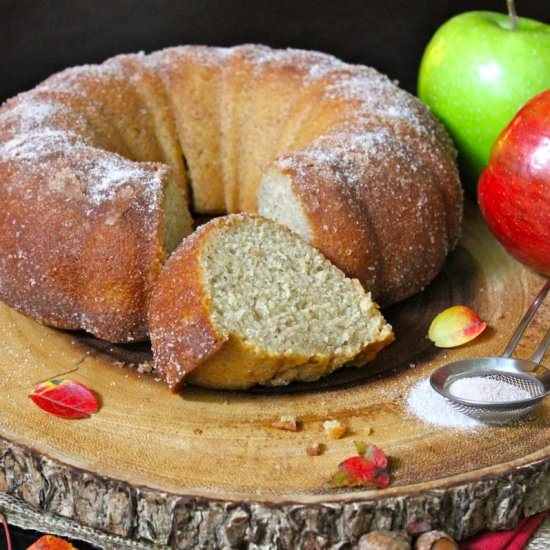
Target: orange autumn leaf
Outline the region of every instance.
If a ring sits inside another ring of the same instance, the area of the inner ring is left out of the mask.
[[[26,549],[29,550],[79,550],[68,542],[60,538],[50,535],[44,535],[33,544]]]
[[[85,418],[98,411],[99,405],[96,397],[91,390],[82,384],[73,380],[65,379],[52,379],[36,386],[29,396],[41,409],[52,414],[65,418]]]
[[[472,340],[481,334],[487,326],[486,322],[482,321],[477,313],[468,307],[460,305],[451,307],[446,309],[437,315],[433,320],[429,328],[428,337],[437,347],[446,348],[456,347],[466,343]]]

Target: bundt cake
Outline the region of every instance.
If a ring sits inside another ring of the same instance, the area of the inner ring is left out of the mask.
[[[177,388],[185,379],[195,384],[214,388],[241,389],[255,384],[282,385],[294,380],[313,381],[347,363],[362,366],[393,340],[393,332],[357,279],[349,279],[316,250],[284,226],[257,215],[235,214],[217,218],[202,226],[173,253],[162,270],[152,293],[149,316],[151,341],[155,358],[155,369],[172,388]]]
[[[201,215],[253,211],[289,226],[351,277],[358,278],[383,306],[420,291],[438,273],[445,256],[459,238],[463,198],[455,166],[455,152],[443,128],[420,102],[373,69],[345,63],[321,53],[246,45],[230,48],[176,47],[149,54],[120,55],[101,64],[71,68],[54,75],[32,90],[5,102],[0,111],[0,298],[14,308],[44,323],[68,329],[82,328],[104,339],[121,342],[147,338],[147,301],[165,258],[192,229],[190,210]]]

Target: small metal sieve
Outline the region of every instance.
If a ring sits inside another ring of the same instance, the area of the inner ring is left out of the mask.
[[[460,412],[489,424],[505,424],[534,410],[550,392],[550,371],[540,364],[550,344],[550,329],[529,360],[517,359],[511,356],[522,336],[550,289],[550,279],[534,300],[520,323],[502,355],[498,357],[487,357],[468,359],[451,363],[440,368],[433,372],[430,378],[431,387],[444,397]],[[475,401],[462,398],[452,394],[450,388],[453,383],[462,378],[472,378],[474,377],[485,377],[509,384],[527,391],[531,397],[525,399],[510,401]]]

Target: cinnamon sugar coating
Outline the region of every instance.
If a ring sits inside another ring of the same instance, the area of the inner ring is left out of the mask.
[[[345,63],[327,54],[290,49],[278,51],[258,44],[228,48],[181,46],[148,54],[120,55],[101,64],[76,67],[57,73],[33,89],[7,101],[0,110],[0,300],[38,321],[62,328],[84,329],[106,340],[126,342],[148,337],[147,308],[152,289],[168,253],[193,229],[187,203],[194,212],[212,214],[252,210],[277,219],[278,214],[257,190],[270,185],[270,173],[289,178],[293,201],[308,239],[348,275],[355,276],[385,305],[420,291],[437,274],[448,251],[458,242],[462,214],[462,193],[455,166],[455,152],[445,130],[419,101],[373,69]]]

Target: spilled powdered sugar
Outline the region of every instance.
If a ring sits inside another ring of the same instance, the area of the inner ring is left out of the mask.
[[[429,379],[421,379],[410,391],[407,397],[407,405],[410,412],[413,415],[430,424],[441,427],[451,428],[459,430],[478,429],[488,426],[487,425],[458,411],[441,395],[432,389]]]

